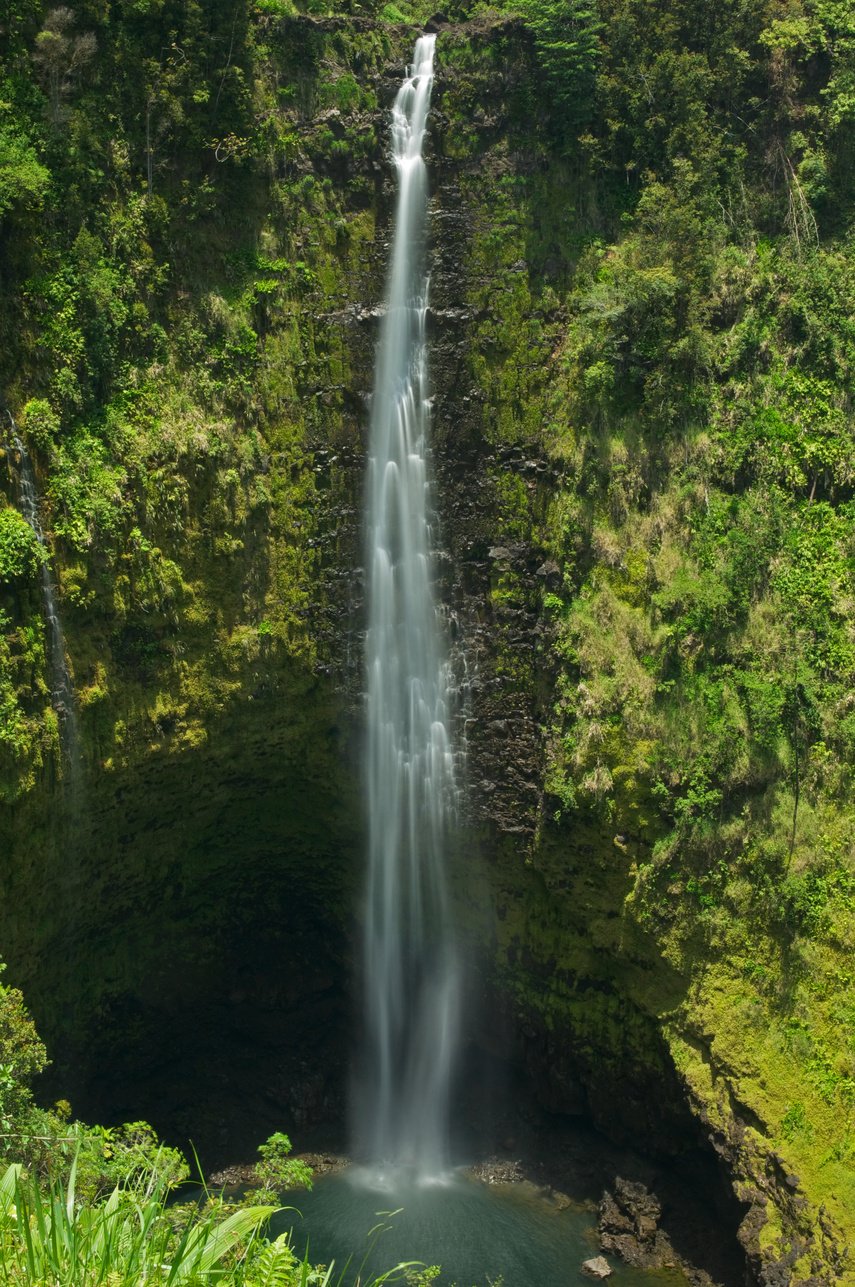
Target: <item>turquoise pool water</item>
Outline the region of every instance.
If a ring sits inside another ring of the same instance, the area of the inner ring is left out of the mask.
[[[582,1261],[599,1254],[594,1213],[582,1207],[558,1203],[529,1184],[486,1184],[460,1173],[447,1182],[416,1185],[398,1174],[383,1185],[355,1169],[319,1179],[313,1191],[290,1195],[296,1210],[276,1216],[272,1233],[292,1228],[294,1247],[302,1254],[307,1246],[314,1263],[334,1263],[347,1287],[408,1260],[441,1266],[440,1287],[483,1287],[501,1280],[502,1287],[590,1287],[595,1280],[581,1271]],[[685,1287],[686,1279],[675,1269],[654,1273],[635,1270],[610,1257],[613,1275],[608,1281],[616,1287]]]

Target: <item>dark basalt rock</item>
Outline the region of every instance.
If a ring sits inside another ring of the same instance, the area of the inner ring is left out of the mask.
[[[612,1252],[636,1267],[657,1268],[674,1261],[674,1253],[666,1236],[659,1227],[662,1211],[660,1200],[641,1183],[617,1178],[613,1191],[604,1193],[599,1206],[600,1241],[603,1250]]]

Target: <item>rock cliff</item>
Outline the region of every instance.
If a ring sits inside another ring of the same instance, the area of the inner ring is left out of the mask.
[[[3,286],[17,335],[2,368],[6,399],[34,454],[79,710],[79,744],[64,759],[49,690],[37,581],[24,568],[0,584],[5,680],[0,942],[77,1107],[158,1117],[158,1097],[181,1063],[183,1096],[168,1118],[175,1131],[258,1075],[273,1124],[284,1101],[298,1126],[340,1106],[349,1027],[353,913],[361,880],[360,734],[363,444],[391,204],[383,117],[412,42],[412,29],[387,18],[278,16],[271,6],[237,32],[220,85],[232,115],[202,140],[191,132],[193,94],[176,57],[160,64],[158,145],[141,192],[131,115],[108,146],[77,119],[98,90],[81,85],[62,127],[100,159],[37,254],[25,212],[3,232],[14,268]],[[796,757],[794,839],[779,869],[762,846],[788,808],[791,770],[713,768],[682,780],[681,720],[705,748],[713,736],[694,712],[714,700],[688,691],[708,642],[702,613],[725,614],[706,562],[690,584],[677,554],[715,502],[711,439],[668,404],[669,386],[696,379],[679,344],[698,320],[679,308],[682,234],[655,178],[626,170],[627,199],[597,177],[596,140],[556,138],[535,36],[522,18],[490,13],[455,23],[438,14],[438,76],[431,129],[431,334],[439,576],[459,691],[467,792],[455,865],[457,902],[483,1020],[475,1044],[504,1047],[550,1112],[588,1114],[604,1132],[665,1157],[715,1156],[745,1215],[739,1233],[757,1283],[847,1283],[854,1202],[846,1131],[852,1082],[843,957],[851,934],[851,888],[822,869],[826,900],[817,919],[778,925],[757,891],[798,875],[799,754],[810,757],[805,696],[781,736]],[[703,344],[733,331],[740,265],[733,254],[709,287]],[[802,848],[846,846],[817,787]],[[649,406],[601,389],[616,379],[629,391],[653,372],[660,381],[655,424]],[[617,316],[611,370],[583,327],[609,327]],[[803,1017],[804,989],[828,986],[821,1025]],[[105,76],[122,58],[94,20]],[[16,502],[15,452],[7,451],[4,494]],[[660,263],[643,238],[652,226],[670,247]],[[658,738],[674,752],[667,772],[653,752]],[[608,293],[624,272],[630,304]],[[668,360],[654,346],[670,326]]]

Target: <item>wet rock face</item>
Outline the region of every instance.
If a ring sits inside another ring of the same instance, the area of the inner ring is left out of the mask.
[[[431,224],[431,376],[434,389],[434,440],[440,585],[452,629],[453,652],[464,704],[464,735],[470,766],[465,807],[471,824],[517,837],[521,852],[534,831],[542,793],[543,753],[537,686],[530,673],[522,681],[514,675],[521,657],[529,666],[543,636],[538,574],[546,559],[531,531],[520,529],[511,540],[504,533],[514,516],[503,502],[496,479],[514,479],[533,508],[548,496],[551,467],[537,442],[508,440],[490,430],[496,413],[477,373],[480,327],[492,309],[501,314],[508,273],[499,262],[485,268],[472,248],[483,231],[483,213],[470,185],[474,175],[487,173],[497,180],[521,160],[509,162],[502,140],[509,110],[494,87],[477,82],[482,109],[467,120],[468,154],[458,158],[445,155],[453,143],[460,85],[453,68],[444,73],[440,49],[430,160],[433,189]],[[505,31],[519,31],[514,23],[497,26],[481,37],[485,45],[502,40]],[[496,593],[502,581],[524,588],[521,593]],[[484,291],[494,294],[490,310],[480,302]]]

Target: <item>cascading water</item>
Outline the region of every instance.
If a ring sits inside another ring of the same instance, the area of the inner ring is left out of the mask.
[[[21,510],[24,518],[35,534],[43,553],[40,573],[44,611],[50,637],[48,653],[52,704],[60,717],[63,746],[67,759],[76,760],[77,730],[73,687],[66,660],[64,638],[49,561],[47,546],[40,520],[37,488],[31,460],[11,414],[7,411],[10,441],[18,459],[19,490]]]
[[[436,1178],[447,1169],[449,1093],[458,1042],[460,973],[450,915],[444,865],[447,830],[453,808],[454,770],[450,731],[447,662],[432,588],[426,455],[430,417],[426,335],[428,280],[425,269],[427,182],[422,149],[432,85],[435,36],[419,38],[412,63],[392,109],[392,151],[398,179],[397,211],[389,275],[387,309],[381,325],[371,411],[368,489],[367,771],[369,854],[364,950],[366,1046],[362,1083],[357,1098],[357,1150],[379,1175],[386,1166],[409,1168],[419,1179]]]

